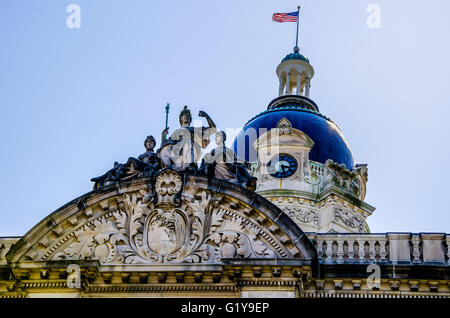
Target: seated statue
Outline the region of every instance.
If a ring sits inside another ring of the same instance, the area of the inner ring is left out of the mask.
[[[91,181],[94,182],[94,190],[105,185],[116,182],[120,180],[127,180],[136,177],[145,177],[154,175],[161,167],[160,161],[157,155],[154,151],[156,144],[155,140],[153,136],[148,136],[144,143],[146,149],[145,153],[141,154],[138,158],[130,157],[125,164],[114,163],[114,167],[103,175],[98,177],[92,178]]]
[[[248,171],[245,162],[238,160],[233,150],[225,146],[226,136],[225,132],[220,131],[215,134],[215,140],[217,147],[215,148],[209,153],[204,156],[200,169],[201,172],[209,177],[214,177],[218,179],[223,179],[247,188],[253,191],[256,189],[256,178],[251,176]]]
[[[182,172],[186,171],[195,172],[197,171],[197,164],[201,157],[202,150],[208,146],[210,136],[216,132],[216,126],[208,114],[202,111],[199,112],[199,117],[204,117],[208,123],[208,127],[195,127],[191,126],[192,120],[192,116],[190,111],[186,105],[179,115],[180,128],[176,129],[168,139],[167,136],[169,132],[168,128],[165,129],[162,134],[162,144],[158,152],[160,158],[163,166],[169,168]]]

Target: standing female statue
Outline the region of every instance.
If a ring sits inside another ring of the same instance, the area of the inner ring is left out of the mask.
[[[203,117],[207,120],[209,127],[191,127],[192,117],[190,110],[185,106],[181,112],[179,118],[180,125],[181,127],[173,132],[169,139],[166,139],[170,128],[166,128],[162,133],[162,145],[158,152],[163,165],[177,171],[184,171],[188,170],[193,171],[197,171],[197,164],[201,158],[202,150],[207,147],[210,141],[210,136],[216,132],[216,126],[208,114],[202,111],[199,112],[199,117]]]

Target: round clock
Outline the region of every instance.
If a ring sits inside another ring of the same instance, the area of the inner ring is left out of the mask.
[[[269,162],[268,167],[268,171],[271,176],[278,178],[286,178],[292,176],[296,172],[297,168],[297,162],[292,156],[284,154],[279,154],[281,155],[276,156]]]

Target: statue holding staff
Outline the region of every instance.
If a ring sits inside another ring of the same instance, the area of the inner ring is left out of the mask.
[[[207,147],[210,141],[210,137],[216,132],[216,125],[205,111],[199,111],[199,117],[205,118],[208,123],[208,127],[191,127],[192,116],[190,111],[186,105],[179,115],[180,128],[176,129],[168,139],[167,136],[169,132],[169,128],[166,128],[162,133],[162,145],[158,152],[162,162],[165,167],[171,168],[177,171],[197,171],[197,163],[200,161],[203,149]]]

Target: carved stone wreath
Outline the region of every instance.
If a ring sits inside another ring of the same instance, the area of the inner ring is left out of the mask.
[[[97,259],[104,264],[140,264],[163,263],[219,263],[221,258],[280,258],[286,255],[266,240],[261,236],[262,230],[258,225],[221,206],[224,197],[191,186],[183,189],[182,178],[174,170],[164,170],[157,176],[153,194],[143,191],[123,195],[121,202],[117,208],[89,222],[77,230],[70,241],[50,258],[54,260],[63,259]]]

